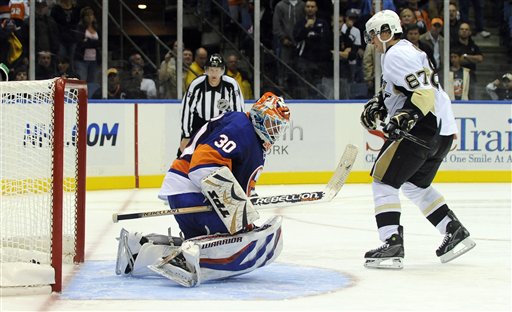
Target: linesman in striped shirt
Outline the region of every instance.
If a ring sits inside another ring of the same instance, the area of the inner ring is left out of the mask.
[[[182,114],[181,118],[182,124],[182,132],[180,145],[178,153],[178,157],[187,145],[192,135],[202,126],[211,119],[227,111],[244,111],[244,100],[239,86],[236,80],[224,74],[225,70],[225,63],[220,54],[212,54],[205,67],[205,74],[194,79],[188,88],[186,95],[182,101]]]

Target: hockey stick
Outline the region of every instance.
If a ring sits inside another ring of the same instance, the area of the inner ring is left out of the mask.
[[[313,203],[328,202],[332,200],[339,192],[345,183],[347,178],[350,173],[358,153],[358,148],[354,145],[348,144],[336,168],[334,173],[323,191],[314,191],[283,195],[276,195],[264,197],[254,197],[250,199],[254,207],[261,209],[264,208],[271,208],[284,207],[293,205]],[[195,206],[193,207],[188,207],[173,209],[124,214],[120,214],[114,213],[112,217],[114,224],[121,220],[125,220],[168,215],[176,215],[180,214],[204,212],[213,210],[211,206]]]
[[[428,150],[430,150],[430,147],[429,147],[427,142],[411,134],[410,133],[397,128],[392,131],[395,133],[395,134],[408,140]],[[386,125],[385,123],[381,123],[382,128],[383,127]]]

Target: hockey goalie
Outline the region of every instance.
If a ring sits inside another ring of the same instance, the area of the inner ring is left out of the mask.
[[[116,274],[138,276],[158,274],[187,287],[197,286],[206,281],[225,278],[247,273],[273,262],[279,255],[282,249],[281,217],[272,217],[261,225],[254,225],[259,216],[248,197],[254,187],[263,167],[266,154],[286,129],[290,116],[289,110],[282,98],[268,91],[254,104],[249,113],[229,112],[221,115],[209,121],[194,135],[180,157],[173,162],[165,177],[158,197],[169,202],[170,209],[208,205],[212,205],[212,210],[208,212],[174,215],[182,234],[178,237],[167,235],[131,233],[124,229],[120,233],[116,266]]]

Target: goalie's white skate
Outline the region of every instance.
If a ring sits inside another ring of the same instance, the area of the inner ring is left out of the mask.
[[[138,253],[141,247],[140,242],[142,238],[142,234],[137,232],[133,233],[129,233],[126,229],[122,228],[118,239],[118,250],[116,262],[116,269],[115,271],[117,275],[125,274],[124,275],[130,274],[134,266],[135,259],[134,255]]]
[[[190,242],[184,242],[182,246],[165,258],[161,263],[147,266],[149,269],[158,274],[176,282],[185,287],[192,287],[200,285],[199,249],[199,246]]]

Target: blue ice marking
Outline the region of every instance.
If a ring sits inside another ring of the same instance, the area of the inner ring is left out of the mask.
[[[82,265],[69,284],[65,286],[61,295],[61,299],[82,300],[99,300],[103,299],[116,300],[120,299],[131,300],[207,300],[257,300],[280,300],[321,294],[331,292],[345,288],[351,285],[352,281],[348,276],[340,272],[327,269],[296,265],[277,262],[243,275],[221,280],[206,282],[195,288],[185,288],[163,277],[156,277],[138,278],[114,275],[115,261],[89,261]],[[210,296],[215,292],[215,297]]]

